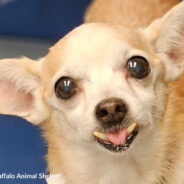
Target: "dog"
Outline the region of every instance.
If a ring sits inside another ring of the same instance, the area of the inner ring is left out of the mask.
[[[86,23],[74,29],[52,47],[47,56],[37,61],[26,58],[4,59],[0,61],[0,112],[4,114],[17,115],[42,128],[48,144],[48,152],[47,157],[49,173],[60,175],[56,178],[48,178],[48,184],[156,184],[180,184],[184,183],[184,85],[184,51],[183,47],[184,39],[184,2],[178,3],[173,0],[157,0],[135,0],[129,1],[97,0],[92,2],[85,16]]]

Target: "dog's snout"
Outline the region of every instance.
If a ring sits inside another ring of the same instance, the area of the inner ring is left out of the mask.
[[[122,122],[124,118],[126,113],[127,113],[127,106],[123,100],[119,98],[114,98],[115,97],[111,98],[105,99],[99,103],[96,107],[96,111],[95,109],[97,119],[100,120],[101,123],[106,124],[117,124]]]

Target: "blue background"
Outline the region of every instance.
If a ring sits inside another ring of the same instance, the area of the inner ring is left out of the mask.
[[[73,28],[81,23],[83,19],[83,15],[87,5],[90,0],[0,0],[0,33],[6,34],[26,36],[32,37],[36,37],[50,39],[56,41]]]
[[[19,37],[39,38],[48,40],[52,43],[56,41],[73,28],[80,24],[82,21],[84,12],[90,0],[0,0],[0,35],[12,35]],[[39,128],[17,117],[0,115],[0,174],[5,173],[17,174],[18,173],[29,173],[27,174],[44,173],[46,170],[46,163],[44,157],[47,151],[46,144],[41,136],[42,132]],[[0,184],[45,184],[45,180],[28,180],[30,179],[22,180],[0,180]]]

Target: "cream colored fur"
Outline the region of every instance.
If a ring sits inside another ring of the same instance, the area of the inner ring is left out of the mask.
[[[47,183],[52,184],[175,184],[182,184],[184,180],[184,94],[184,51],[183,47],[184,41],[184,2],[177,5],[161,18],[154,20],[165,13],[172,6],[177,3],[173,1],[157,1],[159,7],[166,7],[160,11],[155,11],[154,17],[148,20],[146,14],[136,19],[136,25],[128,24],[129,20],[122,23],[115,21],[117,16],[109,18],[107,23],[106,19],[90,19],[95,11],[92,4],[85,19],[95,23],[84,24],[73,30],[52,47],[46,57],[38,61],[33,61],[26,58],[0,60],[0,67],[0,113],[18,115],[36,124],[40,123],[48,144],[48,152],[47,157],[48,169],[51,174],[60,174],[60,179],[49,178]],[[99,145],[92,134],[95,129],[99,127],[99,122],[95,119],[94,111],[97,104],[106,97],[115,97],[122,98],[128,105],[132,121],[137,123],[139,133],[127,152],[115,153],[110,152]],[[137,55],[145,57],[149,62],[151,69],[151,73],[146,79],[136,80],[128,75],[126,64],[128,59]],[[76,80],[79,88],[77,94],[69,100],[63,100],[57,98],[54,89],[55,82],[63,76],[70,76]],[[152,11],[151,6],[146,4],[147,0],[133,0],[137,3],[140,2]],[[136,9],[140,6],[127,2],[126,5]],[[104,7],[111,5],[112,1],[108,0],[108,3],[100,4]],[[135,17],[137,11],[132,11],[130,17]],[[113,1],[116,8],[119,1]],[[104,17],[108,17],[107,13],[102,11]],[[100,3],[103,1],[97,0],[92,3]]]

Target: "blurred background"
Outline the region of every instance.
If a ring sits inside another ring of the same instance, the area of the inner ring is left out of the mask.
[[[83,19],[83,15],[86,8],[90,1],[91,0],[0,0],[0,59],[4,58],[26,56],[30,58],[35,59],[42,57],[47,54],[49,47],[66,34],[66,33],[82,23]],[[47,151],[46,144],[41,136],[42,133],[39,127],[34,126],[24,120],[17,117],[0,115],[0,184],[46,184],[45,179],[19,179],[15,180],[9,179],[1,179],[1,174],[4,173],[17,175],[18,173],[25,174],[46,173],[46,163],[44,157]]]

